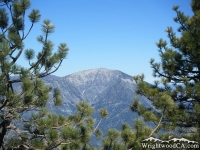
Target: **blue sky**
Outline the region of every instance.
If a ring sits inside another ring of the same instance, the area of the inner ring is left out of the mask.
[[[98,68],[104,68],[116,70],[119,70],[132,76],[144,73],[146,77],[146,81],[151,82],[154,80],[152,76],[152,70],[150,67],[149,60],[154,57],[156,61],[160,61],[158,53],[158,49],[155,44],[160,38],[167,40],[167,35],[164,31],[169,25],[177,29],[178,25],[172,20],[176,15],[172,8],[175,5],[179,5],[181,10],[187,14],[192,15],[190,4],[190,0],[83,0],[52,0],[50,1],[32,1],[32,7],[40,10],[42,16],[40,22],[36,24],[25,42],[25,48],[32,48],[37,52],[41,50],[41,45],[36,41],[36,37],[41,34],[41,24],[44,19],[50,19],[55,26],[55,32],[48,38],[54,42],[56,51],[59,43],[66,42],[70,50],[66,60],[63,63],[59,70],[53,75],[64,76],[84,70]],[[26,64],[21,58],[20,63]],[[25,26],[28,28],[30,23]]]

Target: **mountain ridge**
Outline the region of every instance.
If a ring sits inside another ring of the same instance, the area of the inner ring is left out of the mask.
[[[132,76],[126,74],[118,70],[111,70],[103,68],[94,69],[86,70],[74,73],[63,77],[59,77],[54,75],[47,76],[42,79],[46,84],[54,88],[57,88],[61,90],[61,95],[63,99],[63,104],[59,107],[54,107],[52,99],[47,105],[50,111],[68,116],[76,112],[75,104],[82,100],[86,100],[92,105],[95,110],[94,117],[97,120],[99,120],[98,109],[102,108],[106,108],[109,113],[108,119],[104,120],[99,127],[105,131],[111,127],[120,129],[121,123],[126,122],[133,125],[133,120],[140,117],[136,112],[132,112],[129,108],[132,103],[134,98],[138,97],[141,101],[138,101],[148,107],[154,108],[149,100],[142,96],[136,94],[135,91],[138,88],[133,80]],[[17,84],[18,88],[21,85]]]
[[[140,103],[146,104],[145,106],[153,108],[150,101],[144,97],[136,94],[135,91],[137,87],[131,76],[124,73],[118,70],[111,70],[103,68],[94,69],[86,70],[74,73],[63,77],[59,77],[57,81],[55,77],[53,81],[50,76],[49,78],[45,78],[44,81],[49,85],[55,88],[60,88],[63,99],[63,104],[60,108],[53,107],[52,111],[66,115],[68,115],[73,112],[75,112],[75,108],[74,105],[81,100],[86,100],[94,107],[95,111],[94,116],[97,120],[100,119],[98,115],[98,109],[102,108],[106,108],[110,114],[108,119],[104,120],[100,127],[106,130],[111,127],[120,128],[122,122],[127,122],[133,124],[134,118],[140,118],[137,113],[132,112],[129,108],[132,103],[134,98],[137,97],[140,99]]]
[[[63,115],[68,116],[77,112],[75,106],[75,104],[82,100],[88,101],[94,109],[95,111],[92,116],[95,120],[96,125],[101,119],[97,111],[101,108],[107,108],[109,115],[107,119],[103,119],[99,127],[105,134],[109,128],[115,128],[121,130],[122,123],[127,123],[131,125],[134,123],[134,118],[143,118],[135,112],[131,112],[130,107],[135,97],[139,98],[139,102],[143,104],[147,107],[155,108],[151,105],[151,101],[144,97],[136,94],[137,86],[133,80],[132,76],[126,74],[118,70],[111,70],[103,68],[94,69],[86,70],[74,73],[63,77],[59,77],[54,75],[50,75],[41,79],[45,82],[45,83],[51,87],[60,89],[63,102],[61,106],[57,107],[53,106],[53,100],[50,100],[47,105],[47,108],[52,112]],[[15,89],[20,89],[20,84],[16,84]],[[52,93],[49,94],[52,96]]]

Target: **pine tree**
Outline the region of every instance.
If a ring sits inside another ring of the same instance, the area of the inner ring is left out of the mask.
[[[147,136],[157,136],[161,138],[170,138],[168,132],[176,130],[190,128],[192,127],[196,129],[196,133],[186,134],[179,134],[192,140],[196,141],[200,143],[200,73],[200,1],[196,0],[191,0],[191,6],[193,13],[191,17],[186,15],[180,11],[178,6],[174,6],[173,9],[176,13],[177,16],[173,20],[181,26],[178,29],[178,35],[173,31],[172,27],[168,27],[166,31],[167,32],[170,44],[170,48],[166,41],[161,38],[157,44],[158,49],[161,59],[161,63],[156,63],[154,59],[150,60],[151,67],[153,70],[153,76],[158,78],[161,80],[156,80],[154,85],[150,84],[144,81],[144,75],[139,75],[134,77],[138,87],[137,93],[143,95],[153,102],[151,103],[159,110],[157,111],[145,107],[144,105],[140,104],[138,99],[135,99],[130,109],[137,112],[144,117],[145,121],[154,123],[155,127],[151,133]],[[161,129],[167,134],[164,136],[159,135],[159,132]]]
[[[142,148],[140,146],[141,139],[142,140],[148,136],[152,131],[152,129],[150,127],[146,126],[144,121],[140,119],[135,119],[134,123],[132,127],[128,124],[127,123],[123,123],[121,127],[121,131],[116,130],[118,129],[112,128],[108,129],[107,134],[107,136],[102,139],[102,145],[101,149],[108,150],[121,150],[134,149],[138,149]]]
[[[42,26],[42,35],[38,36],[37,41],[42,45],[42,49],[36,56],[34,49],[24,49],[24,40],[27,38],[35,23],[39,22],[41,16],[39,10],[33,9],[28,16],[31,23],[31,25],[28,30],[25,30],[26,11],[30,8],[31,4],[29,0],[0,0],[0,29],[1,27],[0,36],[0,113],[0,149],[36,149],[47,150],[59,148],[60,149],[91,149],[88,144],[92,135],[101,136],[101,131],[97,129],[99,124],[94,128],[94,119],[90,116],[95,110],[85,101],[81,101],[76,105],[77,113],[68,117],[61,115],[57,115],[51,112],[45,107],[49,100],[52,99],[55,106],[61,105],[62,101],[60,90],[52,88],[44,84],[42,78],[47,76],[57,71],[63,61],[66,57],[69,49],[65,43],[61,43],[58,47],[57,52],[53,52],[53,42],[49,39],[49,35],[53,32],[55,27],[50,20],[44,20]],[[29,66],[26,68],[17,64],[19,59],[23,54]],[[105,109],[100,109],[99,112],[101,117],[103,118],[107,117],[108,113]],[[21,87],[20,91],[16,90],[13,85],[19,83]],[[31,113],[28,118],[23,115],[29,112]],[[52,92],[52,97],[50,97],[50,92]],[[14,125],[17,120],[18,125]]]

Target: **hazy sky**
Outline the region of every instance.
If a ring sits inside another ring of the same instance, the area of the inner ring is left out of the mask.
[[[185,12],[188,15],[192,15],[190,4],[190,0],[57,0],[45,1],[33,0],[31,9],[35,8],[40,10],[42,16],[40,22],[36,24],[25,43],[25,48],[31,48],[37,51],[41,50],[42,46],[36,41],[36,37],[41,34],[41,24],[44,19],[50,19],[55,26],[55,32],[48,38],[54,42],[56,51],[58,44],[65,41],[70,49],[67,59],[63,63],[59,70],[54,74],[58,76],[64,76],[84,70],[98,68],[104,68],[116,70],[119,70],[132,76],[144,73],[148,82],[153,82],[152,71],[149,62],[150,58],[154,58],[158,61],[160,61],[158,53],[158,49],[155,44],[161,38],[167,40],[167,33],[163,31],[169,26],[173,26],[175,30],[179,26],[172,20],[176,15],[172,8],[175,5],[179,5],[181,10]],[[21,58],[20,63],[26,64]],[[28,28],[30,23],[25,26]]]

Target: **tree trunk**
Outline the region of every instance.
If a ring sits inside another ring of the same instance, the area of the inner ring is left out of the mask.
[[[0,150],[4,150],[5,149],[3,143],[4,145],[4,136],[6,135],[7,129],[6,127],[10,124],[10,121],[6,120],[5,119],[2,123],[1,121],[0,128]]]

